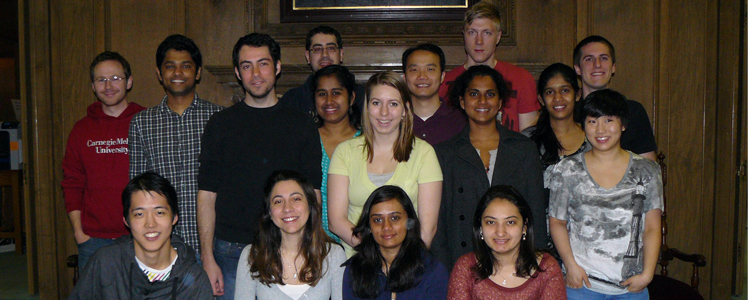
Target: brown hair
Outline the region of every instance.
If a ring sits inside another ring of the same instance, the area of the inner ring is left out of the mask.
[[[485,18],[491,20],[495,25],[498,31],[502,31],[501,20],[500,13],[497,7],[493,4],[483,1],[475,4],[466,10],[463,22],[464,24],[463,28],[469,25],[476,19],[481,18]]]
[[[374,132],[372,124],[370,123],[368,105],[370,101],[372,88],[379,85],[385,85],[397,89],[402,99],[405,115],[400,123],[398,137],[392,149],[394,159],[398,162],[407,162],[412,151],[415,140],[413,132],[413,113],[411,110],[411,101],[409,89],[402,76],[392,71],[384,71],[373,74],[366,84],[366,102],[364,106],[362,118],[362,129],[365,141],[363,150],[367,152],[367,158],[370,163],[373,158],[373,150]]]
[[[280,229],[275,225],[270,216],[270,205],[272,198],[271,192],[274,186],[281,181],[294,181],[300,185],[309,205],[309,217],[305,225],[302,240],[299,246],[299,253],[304,259],[304,264],[298,272],[300,282],[315,286],[327,270],[323,270],[325,257],[329,254],[331,245],[334,241],[323,231],[321,223],[321,207],[317,200],[313,187],[300,172],[286,170],[280,170],[272,173],[268,179],[264,188],[265,196],[258,235],[255,243],[251,248],[248,258],[251,276],[266,285],[275,284],[284,284],[282,279],[283,269],[280,251],[281,235]]]

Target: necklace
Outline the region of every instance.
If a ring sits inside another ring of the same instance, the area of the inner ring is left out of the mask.
[[[501,284],[502,285],[506,285],[507,279],[508,278],[506,278],[499,273],[501,272],[497,272],[497,276],[498,274],[503,280]],[[511,273],[510,276],[512,276],[516,277],[516,273]]]
[[[289,269],[289,271],[293,270],[294,272],[292,277],[293,279],[297,279],[298,277],[298,271],[296,265],[296,261],[298,257],[299,256],[296,256],[293,262],[293,269],[291,264],[288,264],[287,266]]]

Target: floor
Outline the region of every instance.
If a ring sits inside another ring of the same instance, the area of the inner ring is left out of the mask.
[[[14,251],[0,253],[0,280],[0,299],[16,299],[20,300],[31,299],[39,299],[38,295],[34,296],[29,295],[28,290],[26,255],[16,256]]]

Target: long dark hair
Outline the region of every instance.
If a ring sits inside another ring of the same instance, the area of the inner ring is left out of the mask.
[[[539,150],[543,147],[544,151],[541,157],[541,162],[544,166],[555,164],[560,160],[558,152],[562,149],[567,150],[563,148],[552,129],[550,121],[550,116],[548,112],[548,108],[544,107],[540,112],[539,117],[534,130],[531,135],[531,139],[535,142]],[[576,95],[580,90],[574,69],[562,63],[556,63],[547,67],[541,74],[537,83],[537,92],[542,98],[545,89],[549,81],[559,74],[572,88]],[[576,111],[576,108],[571,111]]]
[[[260,226],[256,242],[251,248],[248,258],[251,276],[266,285],[275,284],[284,284],[282,278],[283,268],[280,250],[282,236],[280,230],[273,222],[270,213],[271,193],[274,186],[278,183],[284,181],[294,181],[300,185],[309,205],[309,216],[305,225],[299,253],[304,259],[304,264],[298,271],[299,281],[315,286],[324,274],[323,263],[330,250],[330,244],[334,243],[327,235],[322,228],[321,221],[321,208],[317,201],[314,188],[300,172],[286,170],[280,170],[272,173],[268,179],[264,188],[264,198]]]
[[[479,201],[473,220],[473,245],[475,250],[476,264],[473,269],[480,281],[487,278],[494,273],[494,267],[497,263],[497,259],[493,256],[492,251],[481,237],[481,231],[482,217],[488,205],[494,201],[507,201],[515,205],[518,209],[522,218],[523,225],[526,227],[526,234],[525,239],[521,240],[519,246],[519,253],[515,264],[517,277],[526,277],[531,276],[532,271],[535,270],[542,272],[537,261],[537,255],[533,243],[534,238],[533,227],[533,218],[531,209],[528,203],[517,190],[511,186],[505,185],[498,185],[490,188],[488,190]],[[532,276],[537,277],[537,273]]]
[[[409,197],[400,187],[385,185],[375,190],[369,197],[364,205],[361,216],[353,230],[353,234],[361,237],[361,243],[354,248],[357,252],[350,260],[352,292],[359,298],[377,298],[382,290],[377,279],[378,274],[382,268],[384,259],[371,232],[370,219],[371,210],[374,205],[391,200],[395,200],[401,204],[408,217],[407,222],[408,226],[407,235],[389,269],[386,284],[387,291],[396,292],[404,292],[417,285],[420,281],[425,269],[424,258],[422,254],[426,252],[426,247],[420,236],[420,223],[417,217],[415,209]]]

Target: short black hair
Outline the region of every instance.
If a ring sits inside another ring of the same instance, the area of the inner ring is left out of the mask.
[[[310,50],[311,45],[312,41],[311,40],[313,36],[317,34],[321,34],[334,35],[336,39],[336,41],[338,48],[343,48],[343,44],[341,36],[339,32],[335,29],[331,27],[323,25],[321,25],[314,28],[309,31],[306,37],[305,44],[305,49]]]
[[[485,65],[476,65],[471,67],[466,71],[455,79],[450,86],[448,95],[450,103],[457,109],[462,111],[463,110],[460,104],[460,97],[464,95],[470,83],[475,77],[482,76],[490,77],[495,84],[500,101],[502,103],[502,107],[509,95],[509,89],[502,75],[494,69]]]
[[[440,61],[439,60],[440,71],[443,72],[445,71],[445,55],[443,51],[439,46],[429,43],[424,43],[408,49],[403,53],[402,58],[402,67],[403,73],[406,73],[407,65],[407,59],[414,51],[421,50],[427,51],[432,53],[438,56]]]
[[[252,33],[239,38],[239,39],[234,46],[232,56],[234,67],[239,68],[239,53],[244,45],[245,46],[253,47],[257,48],[267,46],[273,60],[274,69],[277,63],[281,58],[281,51],[280,46],[273,38],[266,34],[262,33]]]
[[[178,200],[176,192],[174,188],[168,180],[157,173],[149,171],[141,174],[131,179],[124,189],[121,197],[122,199],[123,215],[129,224],[129,211],[131,207],[132,195],[136,192],[141,191],[151,193],[149,192],[154,192],[164,197],[170,207],[173,217],[176,217],[179,213]]]
[[[200,69],[202,65],[202,56],[199,49],[192,39],[180,34],[175,34],[167,37],[158,47],[156,55],[156,63],[158,68],[160,69],[166,55],[169,50],[186,51],[189,53],[197,68]]]
[[[611,89],[604,89],[595,91],[587,95],[579,106],[580,107],[577,119],[577,122],[582,124],[584,129],[584,122],[588,116],[595,118],[598,118],[602,116],[614,116],[620,118],[622,126],[627,126],[628,122],[628,105],[625,96]]]
[[[96,66],[100,63],[106,61],[115,61],[120,63],[123,68],[125,74],[125,79],[129,79],[131,75],[131,69],[129,64],[127,60],[123,56],[116,52],[110,51],[104,51],[96,56],[90,66],[90,77],[92,82],[94,81],[95,77],[94,71]]]
[[[573,56],[573,65],[577,66],[580,65],[581,60],[582,56],[582,52],[581,48],[591,43],[601,43],[605,45],[609,48],[610,55],[612,63],[616,62],[615,54],[615,50],[611,42],[601,36],[596,35],[592,35],[587,37],[578,43],[574,49]]]

